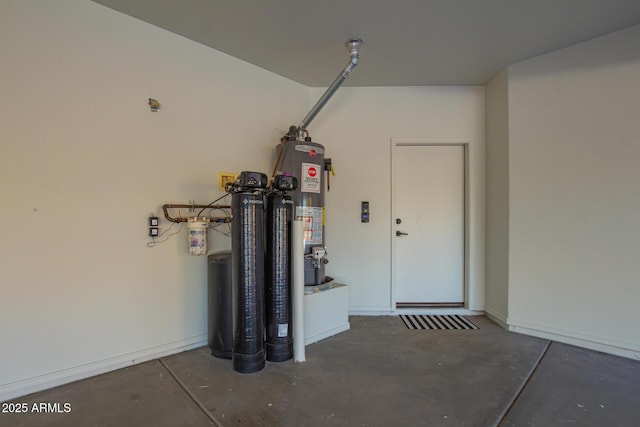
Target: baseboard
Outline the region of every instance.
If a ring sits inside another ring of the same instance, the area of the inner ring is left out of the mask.
[[[510,318],[508,330],[514,332],[554,341],[560,342],[601,352],[636,360],[640,360],[640,348],[632,348],[632,344],[624,343],[615,343],[609,342],[601,337],[592,337],[577,333],[573,331],[567,331],[556,328],[522,322],[514,321]]]
[[[383,310],[360,309],[351,309],[350,307],[349,311],[349,315],[352,316],[379,316],[392,315],[395,313],[392,311],[388,310],[388,307]]]
[[[381,315],[388,314],[393,312],[389,306],[357,306],[349,305],[348,310],[350,315]]]
[[[0,385],[0,402],[2,402],[22,396],[90,377],[162,357],[207,345],[207,338],[206,333],[196,336],[150,348],[70,368]]]
[[[509,329],[508,320],[506,316],[501,313],[496,312],[490,308],[486,308],[485,310],[485,314],[494,322],[500,326],[504,329]]]

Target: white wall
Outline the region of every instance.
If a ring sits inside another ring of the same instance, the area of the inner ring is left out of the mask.
[[[86,0],[68,0],[61,2],[6,0],[0,2],[0,185],[0,366],[0,400],[103,370],[206,342],[206,257],[189,257],[185,230],[155,248],[147,248],[147,215],[165,203],[209,202],[219,195],[216,183],[218,171],[259,170],[269,172],[273,150],[283,132],[303,114],[308,104],[308,88]],[[152,114],[146,102],[150,96],[161,101],[161,111]],[[228,239],[211,232],[216,247],[229,247]],[[166,230],[169,224],[162,220],[161,229]]]
[[[326,240],[330,262],[327,266],[327,274],[350,286],[350,312],[388,312],[394,309],[391,302],[391,201],[390,138],[422,138],[440,140],[468,140],[470,155],[470,236],[468,308],[480,310],[484,309],[484,228],[485,224],[484,191],[484,172],[485,104],[483,87],[377,87],[362,88],[342,87],[308,127],[314,140],[325,145],[328,157],[332,157],[336,176],[331,178],[331,189],[326,196]],[[360,223],[360,201],[370,201],[371,218],[369,223]],[[311,92],[313,102],[320,97],[324,89],[315,87]],[[366,72],[364,66],[356,72]]]
[[[640,300],[640,226],[640,166],[640,25],[626,30],[513,65],[509,69],[509,161],[510,171],[509,322],[518,330],[554,334],[557,340],[578,341],[585,346],[611,346],[607,350],[640,358],[640,312],[637,305]]]
[[[89,1],[42,2],[0,1],[0,200],[0,291],[0,400],[149,358],[206,343],[206,259],[187,255],[185,230],[154,248],[146,248],[146,216],[164,203],[207,202],[219,196],[216,185],[218,171],[270,170],[274,146],[290,124],[296,124],[325,89],[308,88]],[[640,26],[511,66],[487,85],[487,265],[486,311],[516,330],[625,351],[640,352],[638,301],[639,218],[640,102]],[[468,308],[482,310],[485,303],[485,95],[483,87],[427,87],[349,88],[342,87],[309,127],[314,140],[325,145],[337,171],[327,201],[328,274],[349,285],[351,311],[389,312],[391,307],[391,271],[390,138],[469,140],[470,223]],[[360,201],[371,202],[371,223],[359,223]],[[229,247],[228,239],[212,232],[214,248]],[[150,96],[162,103],[159,113],[151,113],[146,103]]]
[[[507,325],[508,312],[509,228],[509,147],[508,122],[509,115],[508,106],[508,71],[505,69],[493,78],[486,86],[486,206],[487,211],[486,240],[486,278],[485,309],[486,313],[503,326]]]

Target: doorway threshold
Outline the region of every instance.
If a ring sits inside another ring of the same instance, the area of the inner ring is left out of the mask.
[[[391,312],[392,315],[465,315],[467,316],[484,315],[484,311],[468,309],[461,305],[455,306],[446,306],[448,307],[438,306],[418,307],[414,305],[408,306],[400,306],[396,305],[396,309]]]
[[[400,309],[409,308],[413,309],[418,308],[460,308],[464,307],[464,302],[446,302],[430,303],[410,302],[411,303],[404,302],[397,302],[396,305],[396,309]]]

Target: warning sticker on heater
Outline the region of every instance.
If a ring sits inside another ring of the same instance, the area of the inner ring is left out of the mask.
[[[304,241],[305,245],[311,244],[312,245],[320,245],[323,243],[322,234],[322,216],[323,208],[317,207],[304,207],[298,206],[296,209],[296,220],[303,221],[303,225]]]
[[[321,172],[322,170],[319,164],[306,163],[302,163],[302,171],[301,175],[302,179],[301,188],[301,192],[317,193],[321,193]]]

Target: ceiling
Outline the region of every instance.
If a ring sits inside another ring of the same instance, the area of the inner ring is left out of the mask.
[[[99,3],[311,87],[328,86],[348,62],[349,56],[344,44],[349,38],[358,37],[364,40],[360,55],[360,64],[344,85],[355,86],[448,85],[482,85],[507,65],[640,23],[640,1],[635,0],[136,0],[93,0]]]

